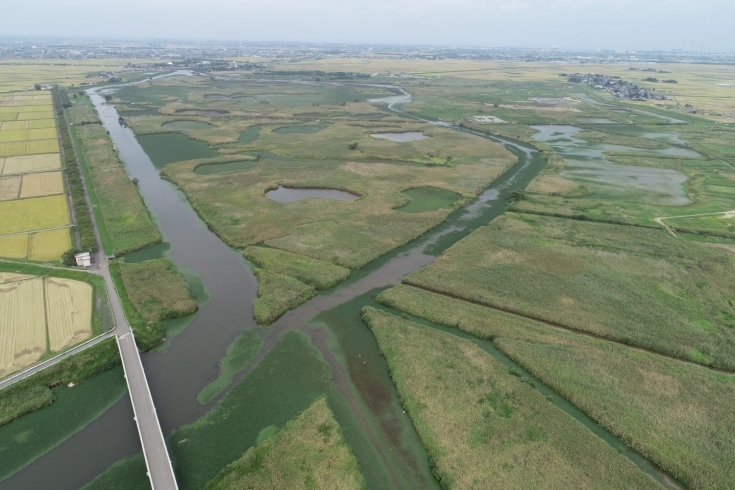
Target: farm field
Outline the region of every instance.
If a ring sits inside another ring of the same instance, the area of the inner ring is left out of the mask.
[[[0,319],[0,345],[2,349],[0,357],[0,378],[34,363],[48,352],[59,352],[90,337],[92,333],[92,287],[86,283],[59,278],[42,277],[4,272],[0,274],[0,301],[2,305]]]
[[[575,421],[501,364],[472,343],[372,308],[365,308],[365,320],[377,338],[403,402],[434,462],[434,472],[443,486],[462,488],[486,488],[490,485],[505,488],[660,488],[656,482],[624,457]]]
[[[70,213],[65,193],[64,177],[62,173],[59,143],[52,105],[52,94],[48,91],[32,91],[3,95],[0,101],[0,114],[3,120],[0,131],[0,257],[10,259],[23,259],[48,262],[58,261],[63,253],[76,247],[72,245]]]

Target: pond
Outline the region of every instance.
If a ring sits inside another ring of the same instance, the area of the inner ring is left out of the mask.
[[[688,175],[676,170],[630,165],[620,165],[609,160],[604,152],[647,152],[653,154],[677,154],[685,157],[690,150],[677,147],[671,147],[664,150],[645,150],[619,145],[603,144],[581,140],[574,137],[582,129],[572,126],[552,125],[550,126],[533,126],[538,132],[532,137],[537,141],[543,142],[553,147],[556,153],[564,158],[566,165],[560,176],[587,186],[595,192],[599,198],[605,198],[612,193],[617,198],[622,198],[659,205],[683,206],[690,202],[683,187]]]
[[[217,109],[178,109],[174,112],[177,114],[188,115],[218,115],[229,114],[229,111],[225,110]]]
[[[144,150],[157,169],[163,168],[166,164],[181,161],[204,158],[210,158],[217,157],[218,153],[210,147],[204,142],[192,139],[181,133],[163,133],[159,134],[141,135],[137,136],[138,143],[142,146]]]
[[[271,190],[265,193],[265,197],[277,202],[292,202],[314,197],[319,198],[335,200],[354,200],[359,198],[360,196],[341,190],[325,188],[295,188],[279,186],[277,189]]]
[[[253,168],[257,164],[257,160],[240,160],[242,161],[237,161],[222,163],[217,163],[200,165],[194,168],[194,173],[200,175],[210,175],[224,173],[243,171]]]
[[[434,187],[423,187],[419,188],[413,188],[402,191],[402,193],[411,199],[409,203],[395,210],[408,213],[418,213],[437,210],[451,205],[461,197],[458,193]]]
[[[424,135],[423,132],[388,132],[384,133],[374,133],[369,136],[379,139],[384,139],[395,142],[408,142],[421,140],[429,138],[429,136]]]
[[[200,121],[186,120],[176,120],[162,124],[162,128],[173,130],[191,130],[210,129],[216,127],[208,123]]]
[[[274,133],[281,134],[313,134],[323,130],[328,126],[325,124],[311,124],[307,125],[292,125],[279,127],[273,130]]]

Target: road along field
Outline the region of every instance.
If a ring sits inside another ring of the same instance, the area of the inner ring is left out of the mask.
[[[0,98],[0,207],[0,257],[10,259],[24,259],[38,261],[57,261],[65,251],[73,249],[71,227],[71,218],[65,193],[65,183],[61,168],[60,148],[52,105],[52,94],[46,91],[8,93]]]
[[[0,273],[0,378],[34,363],[49,351],[58,352],[92,336],[92,286],[83,282],[66,279],[10,273]]]

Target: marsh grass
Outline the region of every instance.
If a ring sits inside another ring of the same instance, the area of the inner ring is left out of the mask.
[[[407,276],[404,282],[460,298],[562,325],[567,327],[707,365],[733,369],[735,365],[735,306],[730,298],[735,296],[735,256],[699,244],[673,238],[664,231],[556,218],[510,213],[479,229],[449,249],[434,263]]]
[[[330,263],[305,256],[273,248],[259,247],[248,247],[244,252],[245,257],[259,266],[269,271],[290,276],[318,289],[327,289],[348,278],[351,270]]]
[[[243,457],[229,465],[204,486],[204,490],[216,490],[290,488],[307,488],[317,490],[345,489],[368,489],[356,461],[343,437],[341,429],[334,417],[325,397],[321,398],[275,433],[248,450]]]
[[[735,395],[735,379],[731,376],[609,342],[558,330],[543,324],[408,286],[401,285],[380,293],[376,300],[381,303],[442,325],[453,327],[480,338],[492,340],[495,346],[615,435],[690,488],[731,488],[735,481],[735,473],[728,462],[735,457],[735,433],[730,429],[735,423],[735,416],[730,408]]]
[[[121,274],[126,293],[133,304],[146,322],[159,321],[184,316],[197,311],[197,303],[194,299],[185,280],[172,261],[166,258],[161,258],[130,264],[123,262],[120,265]]]
[[[406,409],[429,453],[435,474],[444,488],[560,488],[659,488],[658,484],[629,461],[558,408],[473,343],[372,308],[364,308],[364,318],[378,340]]]
[[[162,240],[161,235],[151,218],[135,186],[131,181],[117,155],[88,98],[84,97],[76,99],[76,104],[67,110],[74,125],[71,131],[80,151],[79,158],[86,181],[91,188],[89,194],[94,208],[95,204],[99,206],[98,222],[101,226],[106,253],[120,255],[156,244]],[[92,124],[79,124],[86,121]]]
[[[264,344],[264,331],[258,328],[247,330],[237,336],[233,342],[228,346],[225,356],[219,362],[219,373],[217,378],[200,391],[196,398],[201,405],[206,405],[225,390],[233,380],[236,375],[246,368],[251,361],[260,351]]]
[[[269,325],[288,310],[305,302],[317,293],[314,287],[303,283],[295,278],[256,268],[255,273],[258,280],[258,296],[253,305],[253,315],[257,323],[261,325]]]

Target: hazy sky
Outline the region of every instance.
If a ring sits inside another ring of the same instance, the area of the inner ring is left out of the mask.
[[[248,41],[274,41],[459,45],[585,48],[603,48],[715,50],[735,51],[733,24],[735,20],[735,0],[361,0],[152,0],[48,0],[10,1],[3,8],[5,21],[0,35],[70,35],[83,37],[225,39]]]

